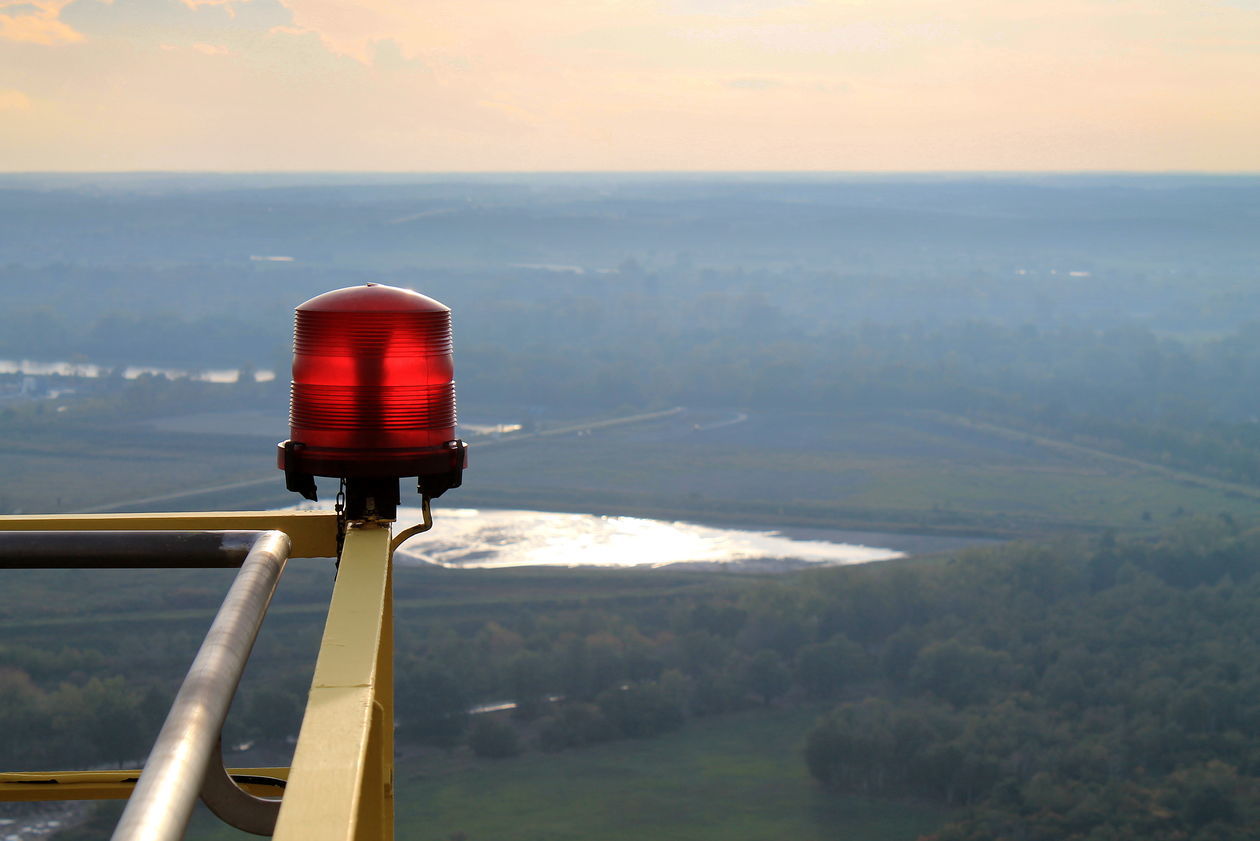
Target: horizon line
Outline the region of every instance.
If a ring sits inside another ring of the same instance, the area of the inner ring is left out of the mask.
[[[1184,169],[1144,170],[1109,169],[1007,169],[803,170],[781,169],[717,170],[664,169],[492,170],[383,170],[361,169],[147,169],[113,170],[78,169],[16,170],[0,169],[0,177],[71,176],[361,176],[387,177],[586,176],[710,176],[737,177],[747,176],[812,177],[922,177],[926,176],[979,177],[1075,176],[1094,177],[1260,177],[1260,170],[1202,170]]]

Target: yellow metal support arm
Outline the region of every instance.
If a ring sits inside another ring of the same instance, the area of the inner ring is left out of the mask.
[[[337,553],[337,517],[333,511],[244,511],[240,512],[197,512],[75,515],[16,515],[0,516],[0,531],[56,531],[147,530],[192,531],[215,530],[282,531],[288,535],[292,545],[290,558],[336,557]]]
[[[132,770],[51,772],[16,772],[0,773],[0,802],[127,799],[132,793],[141,773],[139,769]],[[248,778],[273,778],[285,780],[289,775],[289,768],[284,767],[229,769],[228,773],[234,777],[247,778],[240,785],[252,794],[265,797],[281,797],[285,790],[277,786],[252,782]]]
[[[392,607],[390,531],[387,526],[352,525],[347,534],[313,682],[274,836],[282,841],[393,841],[393,732]]]

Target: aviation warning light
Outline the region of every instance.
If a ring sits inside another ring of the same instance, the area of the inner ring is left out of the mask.
[[[296,308],[289,439],[279,445],[278,466],[285,471],[287,489],[316,500],[315,476],[338,477],[345,481],[347,520],[395,519],[400,477],[418,476],[418,490],[427,500],[461,484],[467,446],[457,438],[450,309],[441,303],[411,290],[371,283],[335,290],[310,299]]]

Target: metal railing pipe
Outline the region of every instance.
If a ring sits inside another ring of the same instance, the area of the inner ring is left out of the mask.
[[[257,535],[184,680],[150,754],[135,789],[112,836],[112,841],[176,841],[183,835],[205,778],[208,763],[217,746],[223,722],[290,550],[289,538],[283,532],[269,531]]]
[[[38,569],[61,568],[90,569],[161,568],[228,568],[239,567],[262,532],[233,530],[213,531],[139,531],[133,530],[67,531],[0,531],[0,569]]]
[[[274,778],[233,775],[226,769],[222,760],[221,739],[210,756],[200,796],[202,802],[212,813],[231,826],[256,835],[273,836],[282,800],[275,797],[260,797],[247,791],[241,786],[242,782],[266,782],[282,788],[287,785],[287,781]]]

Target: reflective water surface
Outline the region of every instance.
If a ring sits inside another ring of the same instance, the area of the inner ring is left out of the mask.
[[[146,374],[174,379],[186,377],[195,380],[222,383],[235,383],[240,375],[239,369],[205,369],[199,370],[135,365],[109,366],[86,362],[18,360],[0,359],[0,374],[16,374],[34,376],[49,376],[54,375],[95,379],[120,373],[123,379],[134,380]],[[266,382],[276,379],[273,370],[259,370],[254,372],[255,381]]]
[[[619,516],[489,509],[442,509],[434,512],[435,528],[408,541],[396,554],[399,564],[435,564],[448,567],[487,568],[534,565],[661,566],[680,563],[776,568],[810,564],[854,564],[903,557],[904,552],[819,539],[794,539],[774,531],[751,531]],[[419,508],[399,508],[397,531],[421,520]]]

